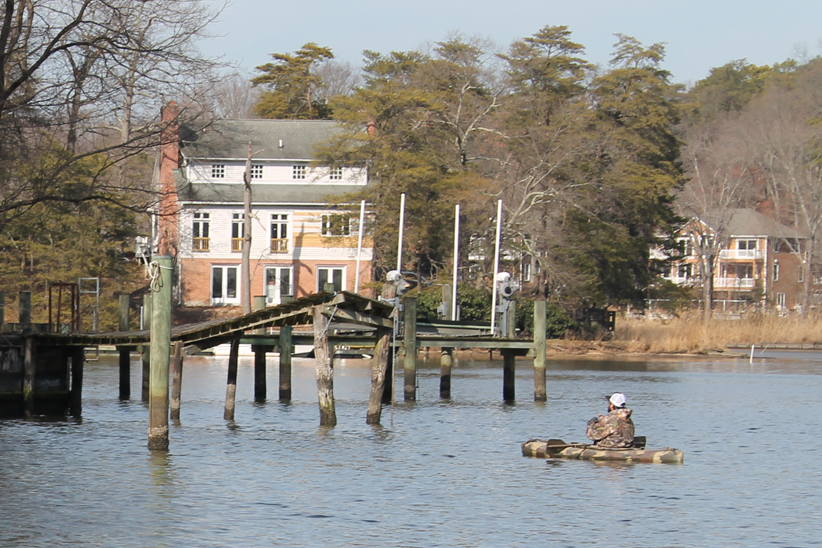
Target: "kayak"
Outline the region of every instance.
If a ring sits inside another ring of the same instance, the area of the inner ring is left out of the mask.
[[[533,439],[522,444],[522,452],[524,456],[544,458],[558,458],[636,463],[652,462],[657,463],[682,463],[684,459],[683,451],[671,448],[659,449],[645,449],[644,439],[643,437],[636,447],[624,448],[601,447],[596,445],[577,443],[567,443],[558,439],[543,440]]]

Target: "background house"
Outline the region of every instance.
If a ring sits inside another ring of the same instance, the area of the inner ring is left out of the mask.
[[[803,254],[808,241],[807,236],[752,209],[735,209],[725,214],[724,238],[720,234],[719,251],[713,274],[714,294],[714,306],[719,309],[732,309],[754,303],[786,310],[795,310],[801,303],[806,273]],[[663,271],[662,277],[679,285],[701,286],[698,264],[699,260],[697,243],[700,238],[716,238],[716,231],[712,228],[710,220],[694,219],[681,231],[678,239],[682,244],[684,252],[682,257],[671,262]],[[660,254],[654,258],[663,258]]]
[[[250,260],[252,297],[265,294],[267,304],[272,305],[321,290],[329,282],[337,290],[353,291],[357,274],[359,217],[329,204],[329,199],[361,190],[368,182],[367,169],[355,167],[316,167],[311,165],[315,145],[328,140],[337,130],[335,122],[307,120],[222,120],[196,133],[184,134],[181,140],[167,139],[162,156],[161,184],[165,201],[174,203],[173,225],[159,231],[175,232],[179,301],[185,306],[241,305],[242,244],[244,236],[244,176],[250,143],[251,149],[252,235]],[[359,257],[359,278],[361,285],[371,280],[372,242],[365,237]],[[165,119],[174,113],[164,112]]]

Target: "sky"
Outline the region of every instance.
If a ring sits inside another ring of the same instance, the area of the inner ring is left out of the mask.
[[[270,53],[291,53],[309,41],[330,47],[338,59],[360,67],[364,49],[383,53],[421,49],[458,33],[467,38],[477,37],[491,40],[502,53],[512,42],[532,35],[545,26],[566,25],[572,33],[571,39],[585,47],[587,60],[596,64],[607,65],[618,33],[634,37],[646,46],[662,42],[666,47],[666,59],[663,66],[672,73],[674,82],[691,84],[707,76],[712,68],[740,59],[759,65],[768,65],[788,59],[822,55],[822,0],[696,0],[672,2],[664,0],[581,0],[560,2],[555,0],[418,0],[403,3],[390,0],[331,1],[231,0],[209,31],[215,36],[200,41],[199,47],[208,56],[218,56],[251,72],[257,66],[270,61]]]

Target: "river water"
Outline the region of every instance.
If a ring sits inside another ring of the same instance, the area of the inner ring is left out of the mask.
[[[170,451],[153,453],[146,450],[148,409],[139,399],[139,365],[134,361],[132,385],[138,392],[131,401],[118,401],[116,355],[87,364],[82,420],[0,420],[0,545],[4,547],[236,547],[303,546],[488,547],[534,545],[566,547],[619,546],[680,547],[820,546],[822,463],[817,438],[822,408],[822,354],[756,352],[755,359],[609,360],[549,361],[547,404],[534,403],[531,360],[517,361],[516,404],[502,403],[502,363],[477,354],[456,356],[450,401],[439,400],[439,360],[420,360],[418,401],[384,407],[381,427],[365,425],[370,378],[369,361],[344,360],[334,365],[338,427],[320,429],[313,361],[295,360],[292,403],[278,403],[276,357],[268,362],[269,402],[253,403],[253,359],[241,358],[235,423],[222,420],[227,357],[187,357],[184,375],[181,422],[170,427]],[[520,443],[534,437],[583,441],[586,420],[605,409],[604,396],[614,391],[626,393],[639,434],[647,436],[649,447],[677,447],[685,452],[685,464],[605,465],[587,461],[549,461],[521,456]],[[397,394],[402,395],[400,370]]]

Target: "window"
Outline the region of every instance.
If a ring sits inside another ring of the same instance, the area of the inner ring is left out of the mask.
[[[235,266],[212,266],[211,300],[213,304],[232,304],[239,303],[238,280],[239,267]]]
[[[348,215],[332,214],[327,214],[322,216],[322,235],[329,236],[346,236],[350,235],[350,218]]]
[[[281,253],[288,252],[288,215],[284,214],[271,214],[271,244],[270,251],[273,253]]]
[[[251,171],[250,175],[251,179],[263,179],[263,166],[260,164],[251,164]]]
[[[805,281],[805,265],[803,264],[799,266],[798,273],[798,282],[801,282],[800,283]]]
[[[343,172],[342,167],[333,167],[331,168],[330,169],[329,178],[332,180],[342,180]]]
[[[774,262],[773,267],[773,281],[777,281],[779,280],[780,266],[778,262]]]
[[[225,178],[225,164],[211,164],[211,177],[217,179],[221,179]]]
[[[324,291],[327,284],[333,284],[333,291],[338,292],[343,290],[345,286],[344,274],[345,270],[344,267],[318,267],[318,291]]]
[[[756,250],[756,240],[738,240],[738,249],[743,250]]]
[[[525,260],[522,264],[522,282],[530,282],[532,274],[532,265],[530,260]]]
[[[192,250],[202,252],[209,251],[209,232],[210,214],[208,213],[195,212],[193,215],[192,240]]]
[[[234,213],[232,216],[232,252],[242,252],[244,236],[244,221],[245,215],[242,213]]]
[[[265,278],[266,287],[265,288],[266,305],[277,305],[288,301],[293,295],[292,272],[292,267],[266,267]]]
[[[307,165],[293,165],[292,178],[296,180],[302,180],[306,178],[307,169]]]
[[[679,264],[678,267],[678,278],[685,278],[687,279],[691,277],[692,273],[691,264]]]
[[[784,293],[777,293],[776,295],[777,307],[780,308],[785,308],[786,306],[786,294]]]
[[[742,279],[753,279],[753,265],[736,265],[736,277]]]

